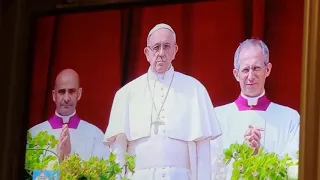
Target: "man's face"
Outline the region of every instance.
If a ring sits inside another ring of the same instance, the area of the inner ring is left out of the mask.
[[[175,55],[178,49],[178,47],[176,44],[175,39],[173,33],[169,30],[164,28],[156,31],[149,37],[148,45],[147,46],[144,50],[147,59],[150,64],[153,71],[157,73],[162,74],[164,73],[170,68],[172,60],[175,58]]]
[[[235,69],[234,68],[233,73],[237,81],[239,81],[242,93],[243,93],[247,96],[251,97],[255,97],[261,95],[264,89],[265,81],[266,79],[269,75],[271,71],[271,67],[272,67],[271,63],[265,64],[265,58],[266,58],[262,53],[261,48],[258,46],[249,46],[242,49],[239,56],[239,69]]]
[[[77,77],[70,75],[61,75],[63,76],[57,78],[55,88],[52,92],[53,100],[54,101],[56,105],[56,109],[57,113],[63,116],[67,116],[70,115],[75,112],[76,107],[78,100],[80,100],[82,92],[82,88],[79,88],[79,82],[77,78]]]

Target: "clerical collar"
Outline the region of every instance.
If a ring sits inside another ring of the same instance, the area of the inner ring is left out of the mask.
[[[63,123],[64,124],[68,124],[68,128],[74,129],[78,129],[77,128],[79,124],[81,119],[79,117],[75,112],[72,114],[68,116],[62,116],[56,112],[55,113],[48,121],[53,129],[57,129],[62,128]]]
[[[252,110],[266,111],[271,102],[266,96],[264,91],[260,96],[254,97],[248,97],[241,93],[238,98],[235,102],[239,110],[239,111]]]
[[[156,73],[152,71],[151,67],[149,67],[148,72],[149,77],[150,75],[150,80],[153,80],[162,82],[168,84],[170,83],[174,72],[174,69],[172,65],[171,66],[165,74],[156,74]]]

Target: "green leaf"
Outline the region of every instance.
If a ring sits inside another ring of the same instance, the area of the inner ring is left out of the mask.
[[[116,156],[114,153],[110,153],[109,158],[110,163],[111,162],[115,162]]]
[[[281,157],[274,153],[269,153],[265,151],[263,147],[261,147],[256,155],[253,155],[254,149],[249,146],[245,143],[241,144],[235,143],[228,146],[230,147],[224,150],[224,161],[226,164],[230,163],[233,158],[234,161],[232,165],[233,168],[231,180],[245,179],[248,180],[252,179],[263,180],[279,180],[281,179],[288,180],[287,169],[290,166],[298,164],[298,160],[297,162],[292,161],[291,157],[287,153],[285,156]]]
[[[27,137],[27,148],[26,155],[25,168],[30,177],[33,170],[39,170],[43,169],[47,167],[49,163],[53,163],[52,169],[60,171],[61,179],[75,180],[84,179],[116,180],[117,176],[122,174],[122,173],[126,167],[130,172],[134,173],[135,167],[135,156],[130,156],[127,152],[125,155],[126,159],[125,166],[120,167],[119,163],[116,163],[116,154],[111,153],[108,159],[104,159],[96,157],[91,157],[87,162],[81,159],[78,154],[70,154],[68,158],[67,158],[59,164],[55,155],[50,155],[53,153],[47,153],[46,149],[54,149],[59,141],[54,136],[49,134],[45,131],[40,131],[36,136],[32,137],[30,132],[28,132]]]

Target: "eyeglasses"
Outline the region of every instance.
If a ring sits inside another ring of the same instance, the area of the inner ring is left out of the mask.
[[[250,72],[250,68],[251,69],[253,73],[257,74],[261,72],[262,72],[262,70],[267,66],[265,65],[254,65],[251,67],[246,67],[241,69],[240,67],[238,70],[239,72],[246,75],[247,74]]]
[[[152,46],[148,46],[148,48],[149,48],[155,53],[161,52],[160,51],[161,49],[165,52],[169,51],[171,47],[171,45],[166,43],[164,44],[157,43],[156,45],[155,43],[155,45],[151,47]]]

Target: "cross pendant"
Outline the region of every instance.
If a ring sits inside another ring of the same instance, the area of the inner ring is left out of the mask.
[[[157,134],[158,134],[159,126],[160,125],[165,125],[164,121],[160,121],[160,118],[157,118],[157,121],[152,122],[152,125],[156,126],[154,128],[154,133]]]

